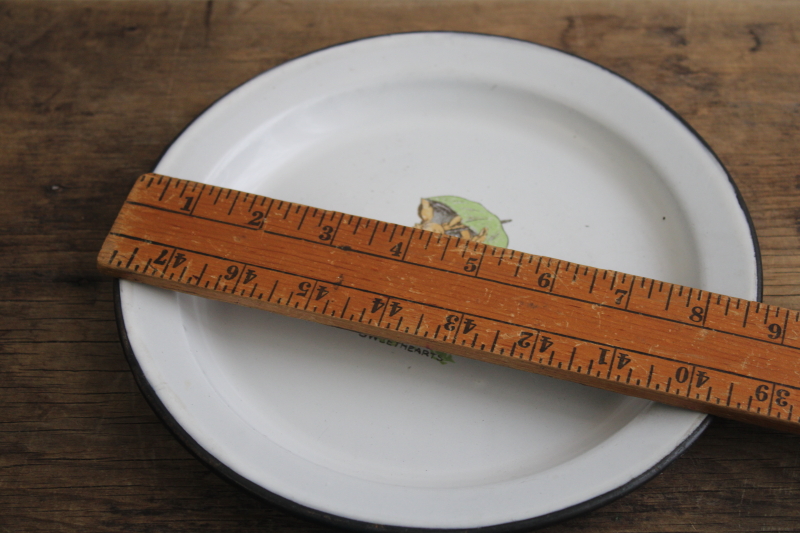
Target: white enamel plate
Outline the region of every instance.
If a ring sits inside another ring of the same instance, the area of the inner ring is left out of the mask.
[[[709,149],[678,117],[636,86],[598,66],[552,49],[504,38],[448,33],[390,35],[334,47],[286,63],[232,91],[194,121],[164,155],[155,172],[406,225],[418,223],[421,198],[436,198],[470,224],[476,212],[498,217],[511,248],[751,299],[759,297],[758,255],[746,213],[727,173]],[[607,502],[651,477],[688,445],[703,427],[704,415],[409,346],[395,346],[358,334],[121,281],[120,309],[132,364],[152,404],[182,439],[214,468],[255,493],[311,516],[354,527],[375,525],[420,528],[529,527],[549,523]]]

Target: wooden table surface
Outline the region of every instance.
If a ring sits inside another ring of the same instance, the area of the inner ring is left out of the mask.
[[[682,115],[707,141],[729,170],[750,210],[763,253],[765,302],[800,310],[800,2],[729,0],[712,1],[324,0],[243,2],[158,1],[106,2],[0,1],[0,264],[0,531],[330,531],[332,527],[290,514],[229,485],[183,448],[146,403],[124,358],[116,327],[111,280],[97,274],[94,263],[101,242],[135,177],[152,169],[163,151],[192,119],[225,93],[263,71],[305,53],[334,44],[373,35],[418,30],[454,30],[506,35],[559,48],[606,66],[647,89]],[[546,529],[550,532],[800,531],[800,437],[716,419],[694,446],[652,481],[605,507]]]

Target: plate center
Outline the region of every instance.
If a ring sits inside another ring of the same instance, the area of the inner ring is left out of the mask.
[[[669,190],[637,152],[609,130],[563,106],[519,90],[471,82],[426,80],[341,94],[290,110],[241,141],[211,178],[231,186],[285,200],[408,225],[421,221],[417,212],[421,199],[454,195],[475,202],[502,220],[513,249],[693,285],[697,265],[691,235]],[[392,346],[359,335],[250,310],[186,298],[183,307],[191,338],[203,340],[194,347],[213,386],[251,427],[304,459],[335,471],[381,483],[434,487],[478,485],[518,479],[567,463],[627,425],[648,403],[580,386],[460,358],[444,363],[414,347]]]

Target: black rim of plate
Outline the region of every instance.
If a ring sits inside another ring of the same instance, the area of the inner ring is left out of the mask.
[[[114,281],[114,299],[118,330],[124,353],[140,390],[151,407],[176,438],[195,456],[224,479],[270,503],[277,505],[296,515],[329,525],[358,531],[419,532],[449,532],[500,533],[541,528],[588,512],[608,504],[639,487],[654,477],[685,452],[700,436],[714,417],[709,416],[678,446],[655,465],[635,478],[611,491],[578,504],[544,515],[518,521],[473,528],[423,528],[388,525],[355,520],[324,512],[303,505],[274,493],[238,474],[216,458],[191,437],[166,408],[145,376],[129,341],[122,311],[119,280]],[[725,174],[748,224],[753,245],[757,279],[757,300],[761,301],[763,294],[763,275],[760,249],[753,222],[740,191],[727,170],[710,146],[691,125],[669,106],[647,90],[603,66],[570,53],[548,46],[503,36],[464,32],[408,32],[369,37],[340,43],[305,54],[288,61],[294,61],[321,51],[373,39],[419,34],[461,34],[508,40],[548,49],[573,57],[600,68],[648,96],[676,118],[704,147],[719,164]],[[236,89],[236,87],[214,102],[178,134],[172,144],[202,115]],[[162,159],[169,146],[162,153]]]

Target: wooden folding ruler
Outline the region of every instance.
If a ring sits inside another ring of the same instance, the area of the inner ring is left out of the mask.
[[[465,239],[149,173],[137,180],[98,256],[98,267],[105,273],[166,288],[297,317],[691,409],[790,431],[800,431],[800,312],[646,278],[491,246]]]

